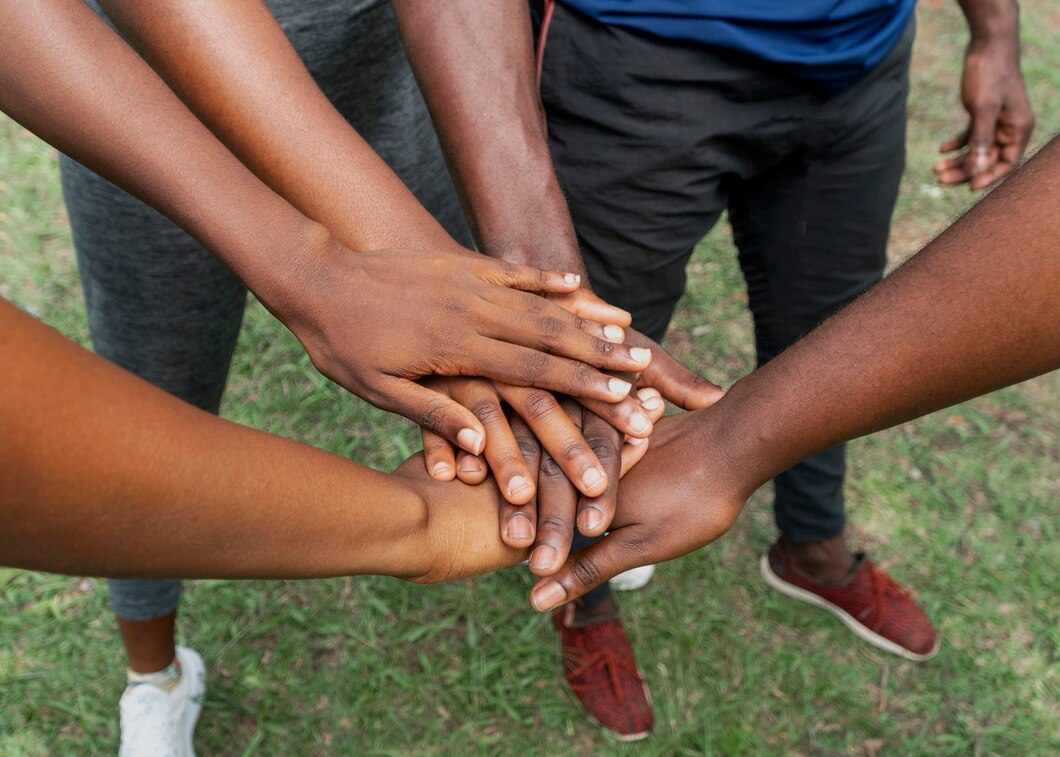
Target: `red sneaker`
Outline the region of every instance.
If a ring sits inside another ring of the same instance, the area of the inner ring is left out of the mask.
[[[841,584],[829,584],[814,580],[798,569],[778,540],[761,559],[760,568],[765,582],[780,593],[824,609],[836,616],[860,638],[881,649],[913,661],[924,661],[933,657],[939,649],[939,640],[930,622],[904,588],[879,569],[862,552],[856,555],[857,561],[853,575]]]
[[[581,627],[570,627],[575,607],[569,604],[554,615],[555,624],[560,634],[565,673],[570,688],[588,714],[604,727],[613,731],[621,741],[635,741],[645,738],[652,730],[654,719],[648,687],[637,666],[620,618],[600,620]]]

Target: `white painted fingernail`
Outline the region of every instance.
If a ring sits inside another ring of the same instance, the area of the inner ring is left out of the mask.
[[[622,328],[614,325],[608,325],[604,327],[604,334],[607,339],[613,342],[621,342],[624,338],[624,333]]]
[[[635,432],[643,434],[649,431],[652,425],[650,419],[645,415],[641,413],[634,413],[630,419],[630,426]]]
[[[529,481],[524,477],[520,475],[516,475],[509,480],[508,491],[509,496],[514,496],[526,490],[530,487]]]
[[[589,490],[593,489],[603,481],[605,480],[604,472],[597,468],[588,468],[582,475],[581,480],[585,488]]]
[[[630,349],[630,355],[632,359],[638,363],[648,363],[651,359],[651,351],[646,348],[639,348],[635,347]]]
[[[632,446],[639,446],[647,442],[648,438],[630,437],[626,441],[626,443]]]
[[[471,429],[462,429],[457,435],[457,441],[463,449],[477,455],[481,452],[482,438],[481,434]]]
[[[653,388],[649,387],[645,387],[638,390],[637,395],[641,400],[646,400],[652,397],[657,397],[661,396],[657,390]]]
[[[659,398],[655,397],[651,397],[641,402],[641,406],[645,409],[650,410],[655,410],[659,409],[663,406],[662,402]]]
[[[622,396],[627,396],[632,389],[632,385],[628,382],[615,378],[610,378],[608,381],[608,388],[611,393]]]
[[[580,275],[575,274],[571,273],[566,273],[568,274],[564,274],[564,279],[565,283],[570,284],[578,284],[581,279]]]

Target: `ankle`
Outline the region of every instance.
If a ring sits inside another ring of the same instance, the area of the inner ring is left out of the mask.
[[[843,535],[832,539],[816,542],[796,543],[781,535],[782,545],[798,569],[814,580],[829,583],[841,583],[849,577],[856,565],[857,559],[847,546]]]

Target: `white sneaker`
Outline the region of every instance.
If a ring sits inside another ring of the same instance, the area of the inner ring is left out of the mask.
[[[630,591],[637,590],[645,586],[650,580],[655,570],[655,565],[647,565],[626,571],[618,575],[611,579],[610,584],[613,589],[621,591]]]
[[[193,650],[177,646],[176,653],[181,669],[181,681],[169,692],[153,685],[145,684],[127,687],[120,701],[121,744],[119,757],[195,757],[192,738],[205,693],[205,667],[200,655]]]

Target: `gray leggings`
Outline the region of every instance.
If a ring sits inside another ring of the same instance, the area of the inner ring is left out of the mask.
[[[209,253],[167,219],[70,159],[61,159],[62,186],[70,218],[94,348],[102,356],[189,403],[214,413],[218,411],[244,310],[246,291],[243,283]],[[469,235],[427,113],[404,54],[389,3],[384,0],[266,0],[271,9],[324,93],[454,237],[470,245]],[[113,611],[121,618],[137,621],[161,617],[177,610],[181,585],[177,580],[117,580],[109,582]]]

